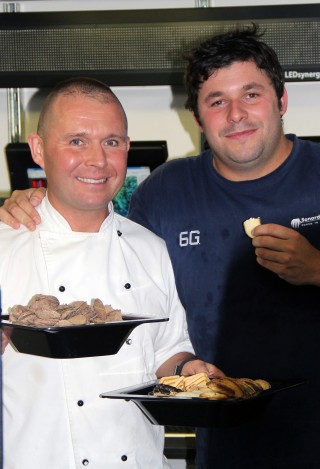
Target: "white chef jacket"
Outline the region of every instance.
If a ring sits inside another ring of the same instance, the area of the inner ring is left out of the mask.
[[[63,304],[79,299],[90,303],[92,298],[100,298],[103,302],[132,315],[148,317],[170,317],[169,321],[138,326],[117,354],[109,356],[77,359],[53,359],[18,353],[9,344],[3,356],[4,446],[4,469],[118,469],[153,469],[170,467],[163,455],[164,434],[163,427],[152,425],[134,403],[98,397],[100,393],[155,379],[155,372],[161,364],[176,353],[183,351],[194,353],[188,336],[184,310],[177,296],[171,264],[163,241],[145,228],[114,213],[110,203],[110,213],[98,233],[83,233],[73,232],[66,221],[45,199],[38,210],[43,221],[33,233],[22,227],[16,231],[0,224],[0,284],[2,289],[3,311],[15,304],[26,304],[33,295],[38,293],[55,295]]]

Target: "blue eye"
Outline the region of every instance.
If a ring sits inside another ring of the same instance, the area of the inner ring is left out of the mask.
[[[78,138],[73,138],[75,139],[72,139],[70,143],[72,144],[70,145],[78,146],[83,142]]]
[[[105,140],[105,144],[107,147],[118,148],[125,148],[127,140],[124,138],[120,137],[118,138],[110,138]]]
[[[106,140],[108,141],[106,142],[108,146],[110,146],[114,147],[119,145],[118,141],[114,139],[108,139],[110,140]]]

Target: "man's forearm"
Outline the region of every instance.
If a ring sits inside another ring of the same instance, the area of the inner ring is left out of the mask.
[[[173,375],[175,370],[176,366],[180,365],[182,362],[188,359],[195,359],[197,358],[193,355],[187,352],[181,352],[177,354],[176,354],[170,358],[160,366],[156,372],[156,374],[158,378],[164,376],[169,376]]]

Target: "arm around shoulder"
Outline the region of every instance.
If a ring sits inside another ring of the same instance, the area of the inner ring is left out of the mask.
[[[23,225],[31,231],[35,230],[37,224],[39,224],[41,220],[39,215],[35,208],[39,205],[46,194],[46,190],[42,188],[35,189],[17,190],[12,193],[11,197],[4,201],[4,205],[0,209],[0,220],[4,223],[16,229]]]

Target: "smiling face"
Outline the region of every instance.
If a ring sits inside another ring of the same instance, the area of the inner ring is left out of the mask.
[[[283,133],[281,117],[287,110],[287,96],[286,91],[281,99],[280,105],[275,91],[269,78],[265,72],[257,67],[254,62],[237,62],[217,70],[204,82],[199,91],[198,100],[199,124],[207,139],[209,145],[213,152],[215,167],[220,174],[231,180],[255,179],[269,173],[279,166],[287,157],[290,151],[291,145]]]
[[[48,197],[50,202],[59,213],[66,218],[73,229],[77,229],[79,219],[84,225],[87,220],[90,225],[89,231],[96,231],[108,214],[107,206],[121,188],[126,174],[127,156],[129,145],[125,115],[119,103],[115,101],[107,102],[101,99],[80,95],[60,95],[54,102],[47,119],[45,129],[41,136],[33,133],[29,138],[29,143],[35,162],[45,169],[48,182]],[[82,229],[78,231],[88,231]]]

